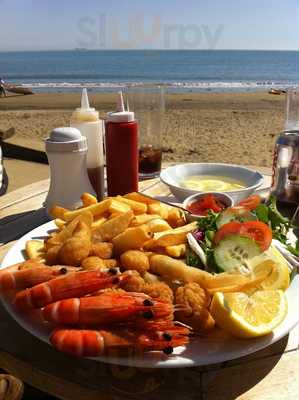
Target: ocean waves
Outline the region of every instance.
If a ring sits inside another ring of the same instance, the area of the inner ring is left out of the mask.
[[[205,81],[193,81],[171,82],[157,82],[153,81],[137,82],[83,82],[27,82],[22,84],[23,87],[44,91],[57,89],[63,90],[80,89],[84,87],[96,90],[116,90],[130,86],[151,85],[160,85],[171,91],[191,90],[194,91],[231,91],[235,90],[244,91],[252,91],[273,88],[286,88],[298,85],[298,82],[273,81],[241,82],[237,82],[213,81],[209,82]]]

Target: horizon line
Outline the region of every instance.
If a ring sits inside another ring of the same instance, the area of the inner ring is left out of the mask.
[[[299,49],[252,49],[236,48],[214,49],[196,49],[192,48],[188,49],[176,49],[154,48],[99,48],[97,49],[83,48],[79,48],[57,49],[27,49],[5,50],[0,49],[0,53],[26,52],[58,52],[75,51],[80,52],[103,51],[214,51],[265,51],[269,52],[273,51],[282,52],[298,52]]]

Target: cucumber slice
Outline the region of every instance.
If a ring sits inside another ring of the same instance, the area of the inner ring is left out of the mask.
[[[223,239],[214,250],[214,255],[215,261],[218,267],[222,271],[229,271],[234,269],[238,269],[241,273],[246,273],[250,271],[250,267],[249,263],[250,259],[262,253],[262,251],[255,241],[249,238],[236,235],[230,235]]]
[[[245,221],[257,220],[257,217],[252,213],[248,210],[240,208],[240,209],[234,208],[236,209],[230,209],[230,208],[220,213],[216,220],[216,225],[218,229],[222,226],[232,221],[247,222]]]

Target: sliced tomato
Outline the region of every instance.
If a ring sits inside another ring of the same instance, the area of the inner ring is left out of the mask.
[[[270,247],[272,239],[272,232],[268,225],[260,221],[248,221],[243,223],[236,221],[232,221],[222,226],[216,233],[214,239],[214,244],[216,245],[223,239],[229,235],[235,234],[253,239],[260,247],[262,251],[266,250]]]
[[[227,236],[230,235],[235,234],[239,234],[239,231],[240,233],[242,223],[241,223],[237,221],[233,221],[223,225],[220,229],[218,229],[214,237],[214,244],[216,245],[223,239]]]
[[[263,251],[267,250],[270,246],[272,241],[272,232],[268,225],[260,221],[247,221],[242,224],[240,232],[239,232],[241,236],[246,236],[251,238],[254,239]]]
[[[219,212],[225,207],[220,205],[212,194],[209,194],[200,199],[195,201],[187,206],[187,209],[191,212],[196,215],[207,215],[209,209],[215,212]]]
[[[237,205],[236,208],[240,206],[243,207],[247,208],[249,210],[253,210],[260,204],[262,199],[261,198],[259,195],[252,195],[245,199],[240,201]]]

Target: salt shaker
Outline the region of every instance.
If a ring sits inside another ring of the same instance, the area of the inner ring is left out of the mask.
[[[50,168],[50,188],[44,204],[48,212],[53,205],[57,204],[63,207],[71,208],[75,208],[82,205],[80,197],[84,191],[95,195],[94,190],[89,180],[86,167],[87,141],[85,137],[83,137],[78,129],[69,127],[61,127],[55,129],[51,132],[49,137],[45,142],[45,146]]]

